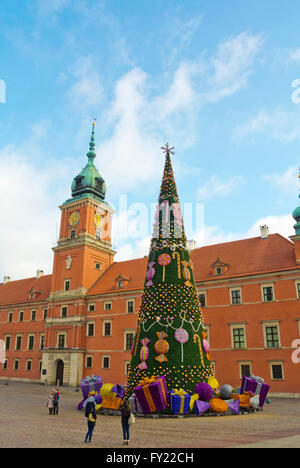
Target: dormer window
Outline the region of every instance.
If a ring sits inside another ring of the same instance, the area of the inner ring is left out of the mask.
[[[82,177],[78,177],[77,179],[76,177],[76,188],[80,187],[82,184],[82,180],[83,178]]]
[[[121,274],[116,278],[115,278],[116,288],[119,289],[126,287],[129,281],[131,281],[131,278],[126,278]]]
[[[220,276],[226,274],[230,267],[230,265],[221,261],[219,257],[218,257],[216,261],[211,265],[212,271],[212,275],[215,276]]]
[[[102,191],[103,181],[100,179],[97,178],[95,179],[96,183],[96,188],[101,191]]]
[[[123,281],[119,281],[118,283],[118,287],[121,288],[122,288],[124,284]]]

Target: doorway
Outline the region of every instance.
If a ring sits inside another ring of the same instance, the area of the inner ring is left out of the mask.
[[[57,363],[56,372],[56,378],[55,385],[59,386],[60,384],[61,386],[63,385],[64,367],[64,362],[61,360],[60,359]]]

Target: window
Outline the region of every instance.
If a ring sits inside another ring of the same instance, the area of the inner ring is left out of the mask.
[[[7,370],[8,366],[8,361],[6,358],[3,363],[3,367],[2,368],[3,370]]]
[[[233,305],[237,304],[241,304],[241,290],[239,289],[237,290],[231,290],[231,302]]]
[[[22,311],[20,311],[19,316],[19,321],[22,322],[24,321],[24,312]]]
[[[44,320],[48,319],[47,318],[47,309],[44,309],[43,316]]]
[[[31,321],[35,321],[36,319],[36,310],[33,310],[31,313]]]
[[[93,337],[94,335],[94,323],[88,323],[87,332],[87,336],[89,337]]]
[[[222,275],[222,268],[221,267],[217,267],[215,271],[216,271],[216,275]]]
[[[127,313],[134,313],[134,301],[132,300],[128,301],[127,302]]]
[[[123,281],[119,281],[118,283],[118,287],[121,288],[123,288]]]
[[[70,284],[71,284],[70,280],[66,280],[65,283],[65,291],[69,291],[70,289]]]
[[[96,240],[101,240],[101,232],[98,230],[96,230]]]
[[[267,286],[263,287],[263,301],[265,302],[269,302],[274,300],[274,297],[273,286]]]
[[[199,298],[201,307],[205,307],[206,305],[206,294],[204,293],[199,293]]]
[[[45,335],[41,335],[40,338],[40,349],[42,350],[44,349]]]
[[[297,292],[297,298],[300,299],[300,282],[297,282],[296,286]]]
[[[75,238],[76,234],[76,230],[71,230],[71,233],[70,238],[73,239]]]
[[[17,336],[16,339],[16,350],[21,350],[22,344],[22,338],[21,336]]]
[[[112,326],[112,325],[111,321],[105,321],[103,324],[103,336],[111,336]]]
[[[279,343],[279,339],[278,326],[267,326],[265,327],[266,347],[269,348],[278,348],[280,347]]]
[[[19,368],[19,361],[20,360],[16,359],[14,361],[14,370],[18,370]]]
[[[61,309],[61,318],[66,318],[67,316],[68,308],[67,306],[63,306]]]
[[[65,347],[65,335],[63,334],[59,334],[58,337],[58,348],[60,349],[64,349]]]
[[[105,302],[104,304],[104,308],[107,312],[108,311],[112,310],[112,302]]]
[[[251,366],[250,364],[242,363],[240,365],[240,376],[241,378],[245,376],[246,377],[250,377],[251,373]]]
[[[93,367],[93,358],[91,356],[87,356],[86,359],[86,368],[90,368],[89,369]]]
[[[92,304],[90,305],[89,306],[89,312],[91,312],[95,311],[95,306],[96,305]]]
[[[26,370],[29,371],[31,370],[32,366],[32,361],[30,360],[29,359],[26,363]]]
[[[29,335],[28,342],[28,350],[33,350],[34,348],[34,335]]]
[[[8,322],[12,322],[13,320],[13,312],[9,312],[8,317]]]
[[[95,263],[95,269],[99,271],[101,270],[101,264],[99,263]]]
[[[239,328],[234,328],[232,329],[233,347],[235,349],[244,349],[245,347],[245,328],[243,327]]]
[[[10,336],[6,336],[5,341],[5,349],[7,352],[10,348],[11,338]]]
[[[127,361],[125,363],[125,376],[128,376],[129,375],[130,363],[131,362]]]
[[[109,369],[110,367],[110,356],[103,356],[102,359],[102,368],[105,369]]]
[[[76,188],[80,187],[82,183],[82,177],[79,177],[75,179],[76,181]]]
[[[133,345],[134,341],[134,332],[125,332],[125,350],[130,352]]]
[[[283,365],[283,363],[281,362],[270,362],[270,366],[271,378],[273,380],[284,380]]]

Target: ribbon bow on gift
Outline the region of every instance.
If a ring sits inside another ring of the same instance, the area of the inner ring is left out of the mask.
[[[157,382],[158,378],[154,376],[150,377],[152,378],[146,377],[145,377],[140,381],[140,385],[143,386],[149,385],[153,383]]]
[[[174,392],[174,394],[179,396],[183,396],[187,395],[187,392],[182,389],[178,390],[179,389],[175,389]]]

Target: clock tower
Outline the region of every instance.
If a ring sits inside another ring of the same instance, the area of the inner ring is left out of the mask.
[[[60,206],[61,214],[60,234],[57,244],[53,249],[54,253],[54,258],[51,288],[46,325],[45,345],[43,355],[43,369],[47,368],[47,373],[43,380],[50,384],[56,384],[58,380],[69,385],[78,385],[82,373],[86,331],[85,306],[87,291],[107,268],[113,263],[115,252],[112,248],[111,238],[112,216],[114,211],[105,200],[106,186],[104,181],[94,164],[95,155],[95,124],[93,123],[87,163],[80,173],[74,178],[71,189],[73,196]]]

